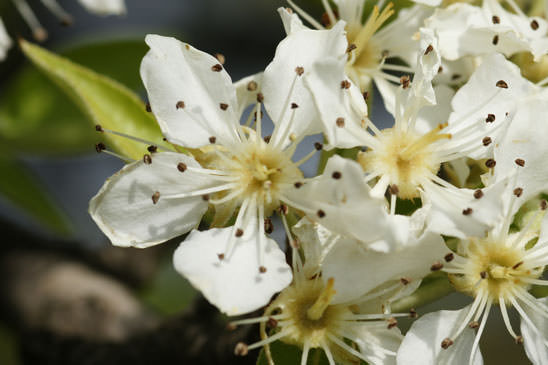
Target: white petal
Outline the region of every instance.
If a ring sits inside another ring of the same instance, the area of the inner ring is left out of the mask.
[[[4,25],[3,21],[0,19],[0,61],[4,60],[6,58],[7,52],[12,45],[12,41],[7,32]]]
[[[361,19],[363,14],[363,10],[365,1],[363,0],[333,0],[337,7],[338,14],[341,20],[343,20],[350,26],[356,25],[361,26]]]
[[[80,4],[86,8],[90,12],[100,15],[121,15],[126,13],[126,9],[124,0],[79,0]]]
[[[264,104],[267,111],[276,126],[271,141],[277,143],[279,138],[287,138],[283,143],[289,142],[289,135],[294,133],[297,137],[320,132],[322,128],[316,106],[311,102],[312,96],[302,81],[312,73],[312,63],[331,57],[344,57],[347,45],[343,22],[339,22],[329,30],[301,30],[290,34],[283,40],[278,45],[274,59],[265,69],[263,77],[263,84]],[[305,73],[298,77],[295,71],[297,67],[303,67]],[[299,108],[291,109],[291,103],[297,104]]]
[[[268,303],[272,296],[290,284],[292,277],[291,269],[286,263],[284,254],[273,239],[265,237],[266,242],[263,265],[268,269],[265,273],[259,273],[258,248],[257,232],[245,230],[244,235],[238,239],[233,253],[230,257],[220,261],[217,254],[225,252],[228,241],[233,233],[232,227],[220,229],[212,229],[203,232],[193,231],[174,253],[174,265],[177,271],[184,276],[213,304],[228,315],[239,315],[253,311]]]
[[[538,331],[536,331],[532,328],[528,322],[522,319],[520,328],[524,341],[524,345],[526,353],[530,361],[535,365],[541,365],[548,364],[548,348],[545,343],[546,339],[538,335],[537,332],[546,335],[548,332],[548,319],[544,316],[540,315],[532,310],[527,310],[526,313],[536,327]],[[536,300],[545,306],[548,306],[548,298],[541,298]]]
[[[304,216],[297,224],[293,226],[292,231],[299,240],[299,244],[303,251],[305,260],[304,267],[305,277],[311,277],[320,271],[325,257],[329,251],[337,234],[331,231],[319,224],[310,220],[310,219]]]
[[[396,365],[396,360],[395,356],[387,354],[382,349],[396,353],[402,341],[403,337],[399,329],[395,328],[390,329],[384,328],[375,328],[366,324],[361,325],[357,324],[353,330],[356,334],[356,336],[350,339],[357,344],[360,351],[371,365]]]
[[[207,204],[201,196],[172,199],[165,199],[167,195],[186,193],[213,186],[215,182],[203,175],[194,174],[188,171],[183,174],[177,169],[178,163],[182,162],[192,167],[201,167],[194,159],[184,154],[167,152],[153,154],[152,164],[148,165],[140,161],[129,164],[107,180],[99,192],[90,202],[89,211],[92,217],[101,229],[107,235],[114,245],[123,246],[145,247],[160,243],[185,233],[189,231],[196,226],[207,209]],[[152,197],[155,192],[160,192],[160,197],[156,204],[153,203]]]
[[[441,347],[441,342],[452,334],[462,323],[470,307],[470,305],[460,310],[454,311],[440,311],[426,314],[414,322],[404,339],[397,355],[397,365],[435,365],[448,364],[446,365],[468,364],[474,339],[474,331],[467,327],[447,350]],[[474,365],[479,365],[483,364],[482,357],[478,350],[475,357]]]
[[[147,34],[146,41],[150,49],[143,59],[141,65],[141,77],[147,90],[152,110],[166,138],[172,142],[188,147],[196,148],[209,144],[209,138],[215,136],[218,143],[228,146],[237,141],[236,130],[239,124],[238,105],[236,91],[228,74],[223,68],[219,71],[215,71],[213,67],[220,67],[218,60],[212,56],[198,50],[173,38]],[[225,111],[220,107],[221,103],[229,105]],[[177,106],[181,101],[184,105]]]
[[[301,30],[308,29],[302,22],[296,13],[288,11],[288,8],[278,7],[278,12],[282,20],[282,21],[286,35],[288,35],[294,32],[297,32]]]
[[[415,126],[415,130],[421,134],[425,134],[438,126],[440,122],[447,121],[452,110],[451,107],[451,101],[455,93],[453,89],[444,85],[438,85],[433,88],[435,95],[436,105],[426,105],[419,112]]]
[[[257,94],[261,91],[262,79],[262,72],[256,74],[245,77],[234,83],[234,86],[236,90],[238,103],[237,115],[241,116],[243,112],[249,105],[257,103]]]

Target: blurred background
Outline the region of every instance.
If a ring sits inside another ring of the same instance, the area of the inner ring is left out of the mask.
[[[102,140],[90,121],[58,87],[31,64],[14,44],[0,68],[0,226],[2,232],[0,258],[0,364],[118,364],[127,362],[176,364],[255,363],[256,353],[244,358],[234,358],[232,350],[237,341],[253,342],[258,332],[254,326],[227,332],[226,320],[202,299],[171,267],[171,255],[180,239],[146,250],[113,248],[87,214],[88,202],[108,177],[124,166],[121,161],[108,155],[95,153],[94,144]],[[73,17],[73,25],[66,27],[39,1],[29,0],[30,6],[49,35],[43,46],[97,72],[111,77],[146,98],[139,76],[139,62],[148,49],[142,40],[147,33],[175,36],[210,54],[221,53],[226,57],[225,67],[234,80],[262,70],[272,59],[277,43],[285,36],[276,8],[288,5],[282,1],[234,0],[126,0],[127,14],[120,16],[99,16],[88,13],[76,0],[58,0],[59,4]],[[495,309],[482,344],[486,364],[527,364],[522,351],[505,332],[500,315]],[[34,42],[31,31],[10,0],[0,0],[0,15],[12,39],[20,37]],[[469,300],[456,294],[419,310],[419,314],[437,308],[457,309]],[[391,120],[376,96],[371,118],[381,127],[390,126]],[[298,2],[318,19],[322,13],[319,0],[302,0]],[[316,159],[308,162],[308,174],[314,174]]]

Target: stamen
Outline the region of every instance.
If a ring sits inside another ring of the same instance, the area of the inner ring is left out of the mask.
[[[354,42],[357,46],[356,55],[356,59],[366,48],[366,44],[377,30],[394,14],[393,5],[392,3],[388,3],[386,7],[379,13],[379,6],[374,6],[373,10],[370,16],[357,36]]]
[[[161,150],[165,151],[174,152],[170,149],[166,148],[162,146],[158,146],[156,143],[143,139],[136,137],[120,132],[107,129],[106,129],[99,125],[95,126],[96,131],[108,133],[122,137],[131,140],[145,144],[150,146],[154,146]]]
[[[302,9],[295,4],[292,0],[287,0],[287,1],[293,10],[295,10],[302,18],[308,22],[315,28],[318,30],[322,30],[326,28],[324,27],[311,16]]]
[[[499,305],[503,320],[506,327],[511,336],[515,339],[519,338],[518,337],[514,331],[511,325],[508,314],[504,298],[501,294],[499,297]]]
[[[479,341],[482,334],[488,317],[491,309],[491,303],[492,305],[491,299],[489,299],[487,305],[487,307],[481,321],[480,326],[476,335],[474,341],[469,362],[469,365],[472,365],[479,346]]]
[[[336,21],[336,19],[332,9],[328,1],[326,0],[322,0],[322,3],[327,13],[331,25],[335,25]]]
[[[25,0],[13,0],[14,4],[21,15],[31,29],[34,37],[37,41],[42,42],[46,40],[48,36],[48,34],[44,27],[39,22],[34,13]]]
[[[231,189],[238,186],[237,184],[233,183],[218,185],[213,187],[202,189],[197,190],[189,192],[170,195],[163,198],[166,199],[176,199],[185,198],[204,195],[206,194],[210,194],[222,191]]]
[[[62,25],[71,25],[73,21],[71,15],[66,12],[57,2],[56,0],[42,0],[42,3],[61,21]]]

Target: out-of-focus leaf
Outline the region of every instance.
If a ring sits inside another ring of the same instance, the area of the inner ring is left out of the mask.
[[[300,364],[301,362],[302,351],[298,347],[284,343],[280,341],[276,341],[270,345],[270,347],[272,358],[275,364]],[[308,356],[308,364],[313,365],[328,365],[329,363],[323,351],[319,349],[311,349]],[[257,365],[269,365],[264,349],[262,349],[257,360]]]
[[[62,211],[61,212],[49,195],[41,186],[35,177],[21,164],[6,153],[0,153],[0,171],[2,171],[2,175],[0,179],[0,194],[16,206],[35,219],[41,224],[59,234],[66,234],[71,231],[68,221]]]
[[[38,46],[22,40],[20,44],[24,53],[53,80],[76,101],[78,106],[84,110],[91,118],[94,124],[100,124],[105,128],[114,130],[145,139],[157,144],[167,145],[163,142],[161,131],[151,114],[146,111],[143,102],[131,91],[117,82],[107,77],[98,74],[65,58],[54,54]],[[122,154],[131,158],[138,159],[146,152],[146,146],[141,143],[111,135],[105,134],[109,146]]]
[[[77,107],[68,96],[40,71],[31,65],[25,65],[3,88],[3,93],[0,99],[0,142],[14,152],[45,154],[71,154],[93,151],[93,144],[101,138],[90,125],[87,115]],[[139,65],[142,57],[148,49],[142,40],[127,40],[81,46],[61,52],[72,60],[92,69],[96,72],[109,76],[134,90],[142,89],[139,73]]]

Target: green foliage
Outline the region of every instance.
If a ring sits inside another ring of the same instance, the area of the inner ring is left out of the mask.
[[[271,352],[273,360],[276,365],[296,364],[300,364],[301,360],[302,352],[298,347],[286,344],[280,341],[276,341],[270,345]],[[312,349],[309,354],[308,359],[308,365],[328,365],[329,363],[322,349]],[[264,349],[262,349],[257,360],[257,365],[269,365]]]
[[[0,364],[7,365],[16,365],[20,363],[20,359],[18,358],[17,341],[13,333],[6,327],[0,323]]]

